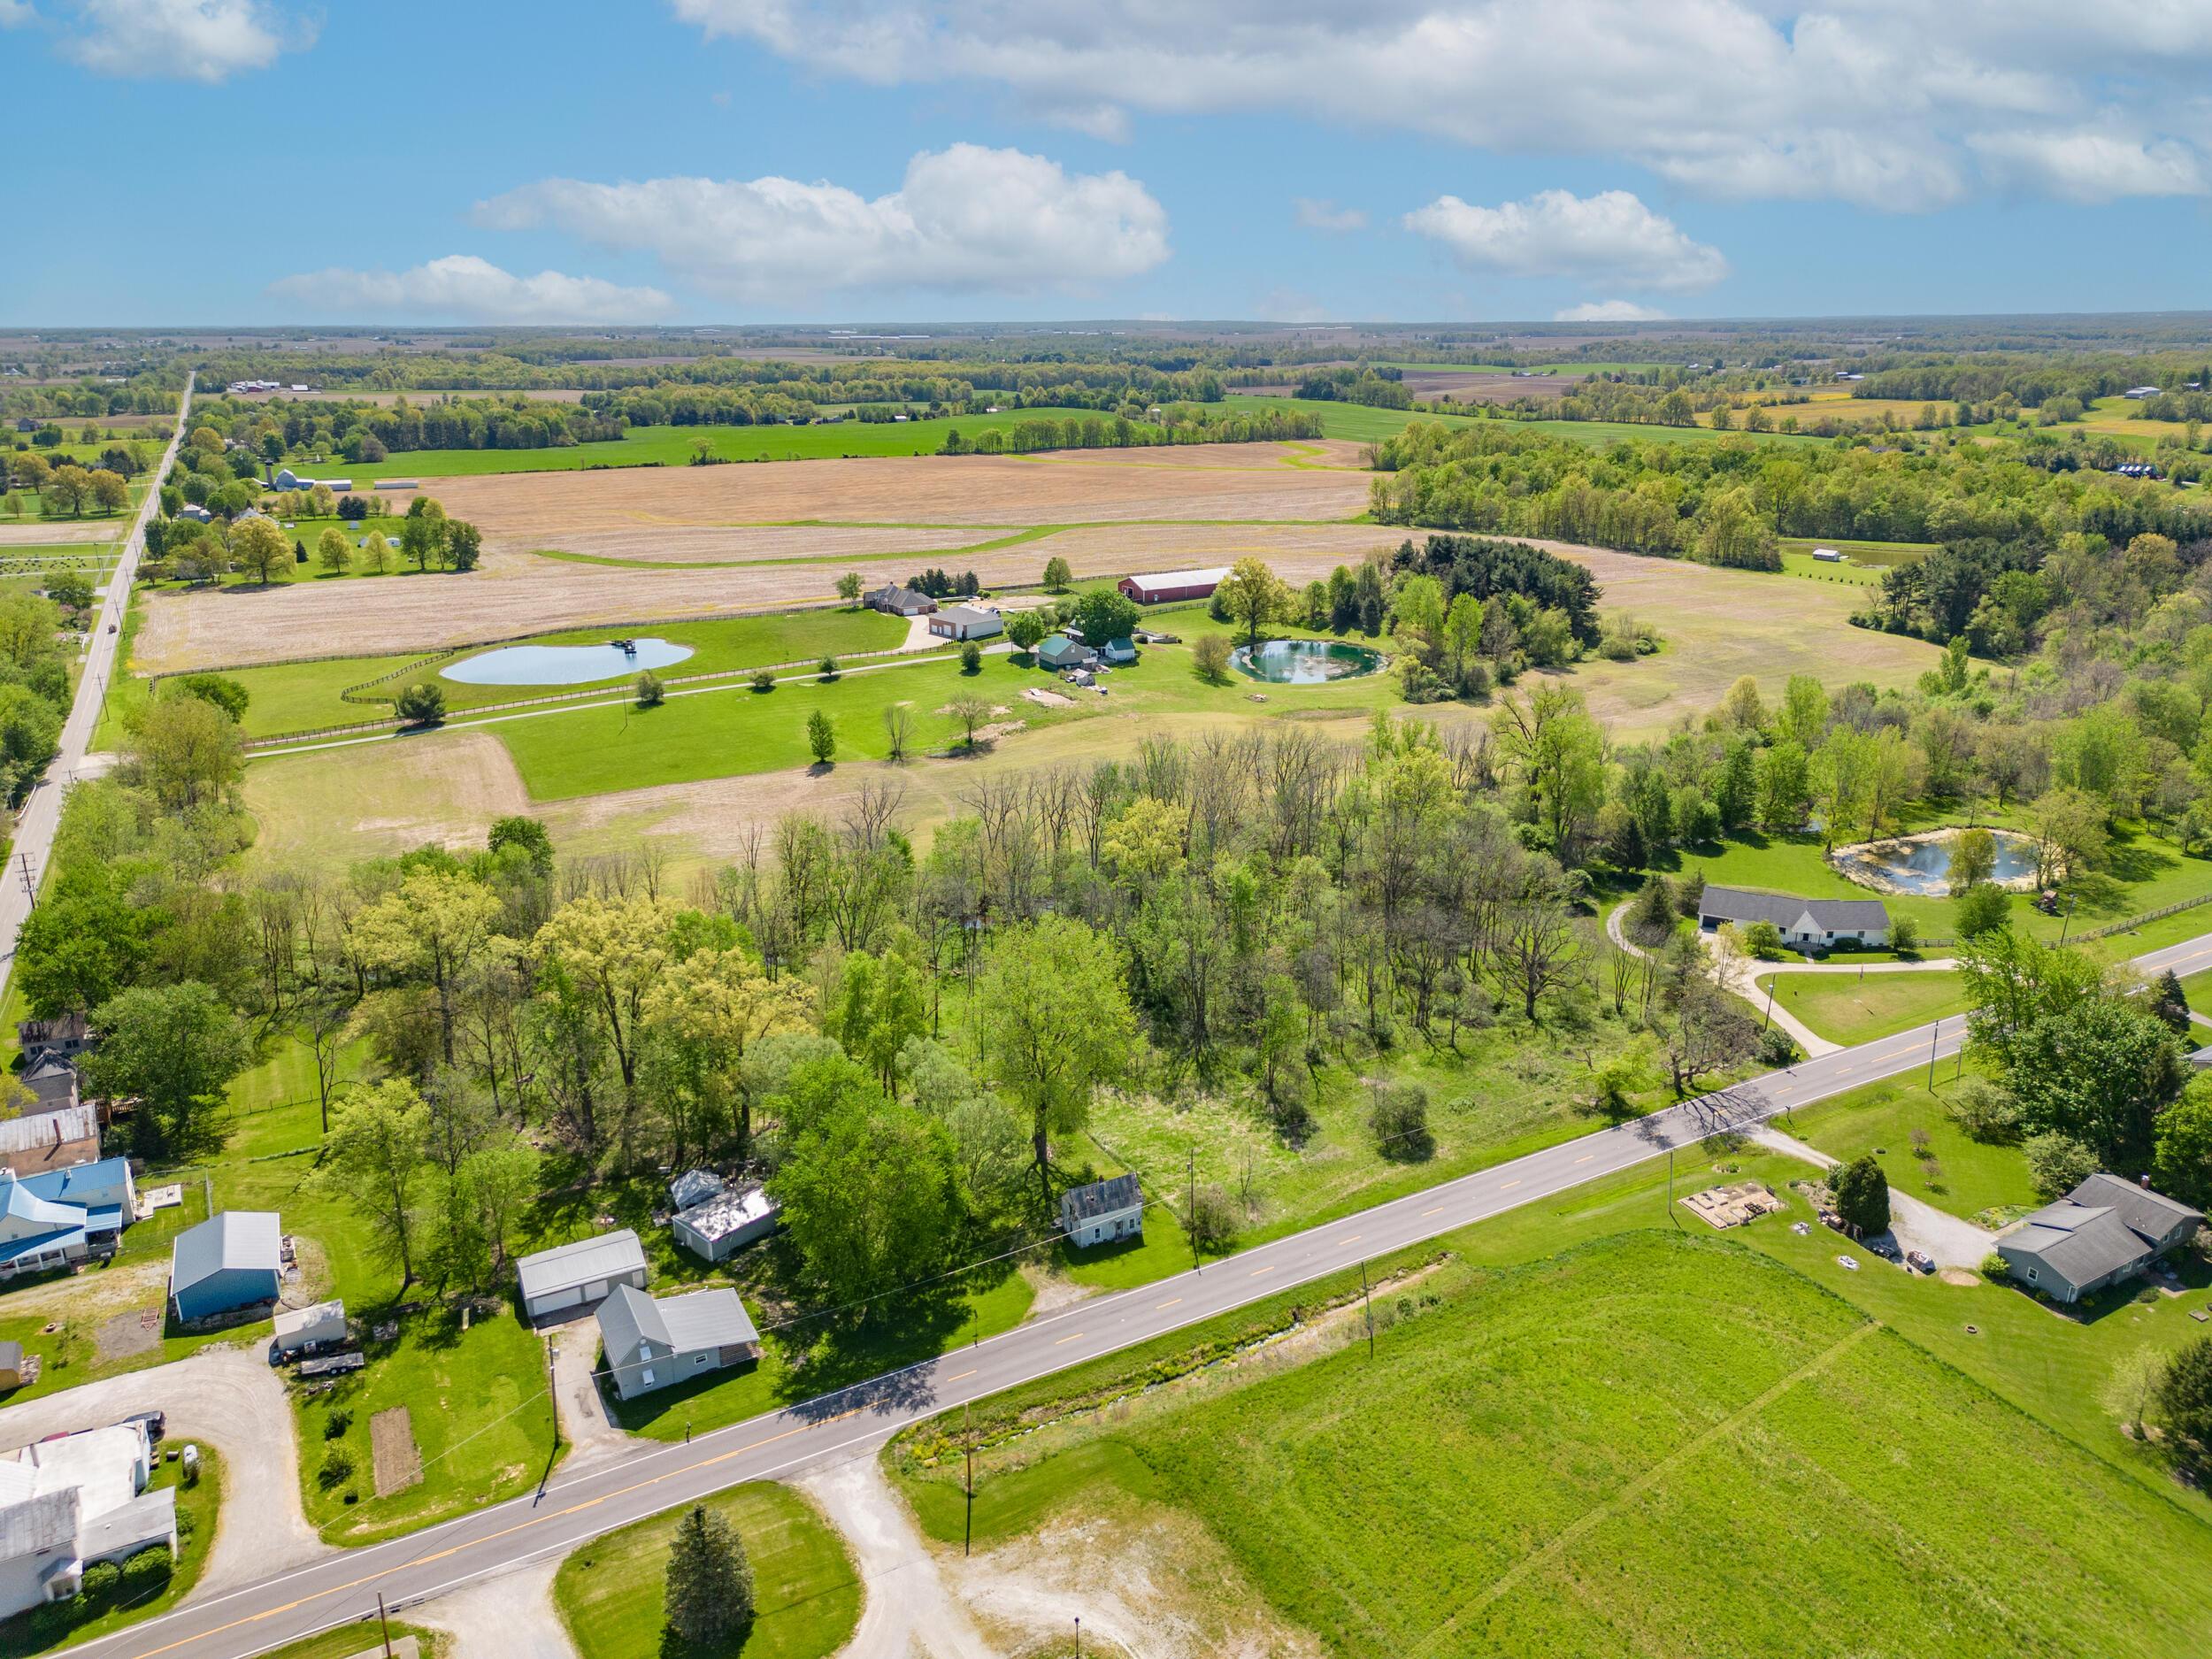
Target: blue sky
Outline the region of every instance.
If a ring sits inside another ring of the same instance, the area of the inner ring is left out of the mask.
[[[0,322],[33,325],[880,320],[1121,317],[1486,320],[1599,313],[1684,317],[2201,308],[2212,245],[2212,0],[2142,0],[2123,33],[2055,0],[1831,0],[1818,14],[1756,0],[647,0],[287,4],[287,0],[0,0],[0,76],[15,131],[50,135],[50,158],[101,211],[17,211],[0,265]]]

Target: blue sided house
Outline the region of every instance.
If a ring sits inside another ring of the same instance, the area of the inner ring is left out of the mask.
[[[122,1231],[135,1218],[136,1196],[127,1159],[116,1157],[22,1176],[0,1168],[0,1280],[65,1267],[88,1258],[111,1256]]]
[[[173,1242],[170,1296],[172,1312],[180,1324],[279,1300],[282,1271],[282,1243],[280,1216],[275,1212],[226,1211],[180,1233]]]

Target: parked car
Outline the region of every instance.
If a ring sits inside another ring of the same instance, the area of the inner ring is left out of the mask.
[[[1932,1257],[1924,1252],[1916,1249],[1908,1253],[1906,1259],[1908,1264],[1915,1271],[1924,1274],[1932,1274],[1937,1267]]]
[[[160,1441],[165,1432],[165,1413],[157,1409],[132,1414],[119,1421],[117,1426],[143,1424],[150,1441]]]

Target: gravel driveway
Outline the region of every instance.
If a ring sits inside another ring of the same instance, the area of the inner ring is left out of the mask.
[[[586,1317],[549,1329],[544,1334],[555,1344],[554,1371],[561,1432],[572,1448],[565,1464],[571,1469],[621,1452],[634,1443],[631,1436],[611,1422],[592,1373],[598,1356],[599,1335],[595,1320]]]
[[[1891,1233],[1901,1249],[1924,1251],[1939,1268],[1977,1269],[1993,1248],[1997,1236],[1893,1187],[1890,1191],[1892,1218]],[[1749,1132],[1749,1139],[1772,1148],[1801,1159],[1824,1170],[1834,1168],[1839,1160],[1770,1126],[1764,1125]]]
[[[280,1379],[257,1346],[250,1350],[210,1349],[167,1364],[99,1380],[0,1409],[0,1450],[12,1450],[55,1432],[102,1426],[137,1411],[157,1408],[167,1414],[168,1444],[204,1439],[222,1455],[227,1486],[208,1563],[190,1600],[246,1584],[330,1552],[304,1518],[298,1481],[295,1420]]]

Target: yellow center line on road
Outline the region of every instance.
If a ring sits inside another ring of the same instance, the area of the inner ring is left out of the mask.
[[[1059,1346],[1081,1339],[1085,1333],[1079,1332],[1069,1336],[1056,1340],[1054,1346]]]
[[[975,1368],[943,1379],[948,1384],[959,1381],[977,1374]]]
[[[1272,1265],[1261,1267],[1253,1271],[1249,1276],[1256,1277],[1272,1271]]]
[[[1578,1164],[1591,1161],[1594,1158],[1595,1153],[1585,1155],[1574,1160],[1574,1164]]]
[[[1345,1244],[1358,1243],[1364,1234],[1353,1234],[1340,1242]]]
[[[1422,1218],[1429,1217],[1440,1212],[1444,1206],[1438,1206],[1422,1212]]]
[[[1502,1184],[1500,1190],[1508,1190],[1518,1187],[1522,1182],[1518,1179]]]
[[[1157,1305],[1155,1310],[1164,1310],[1181,1303],[1184,1299],[1179,1296]]]

